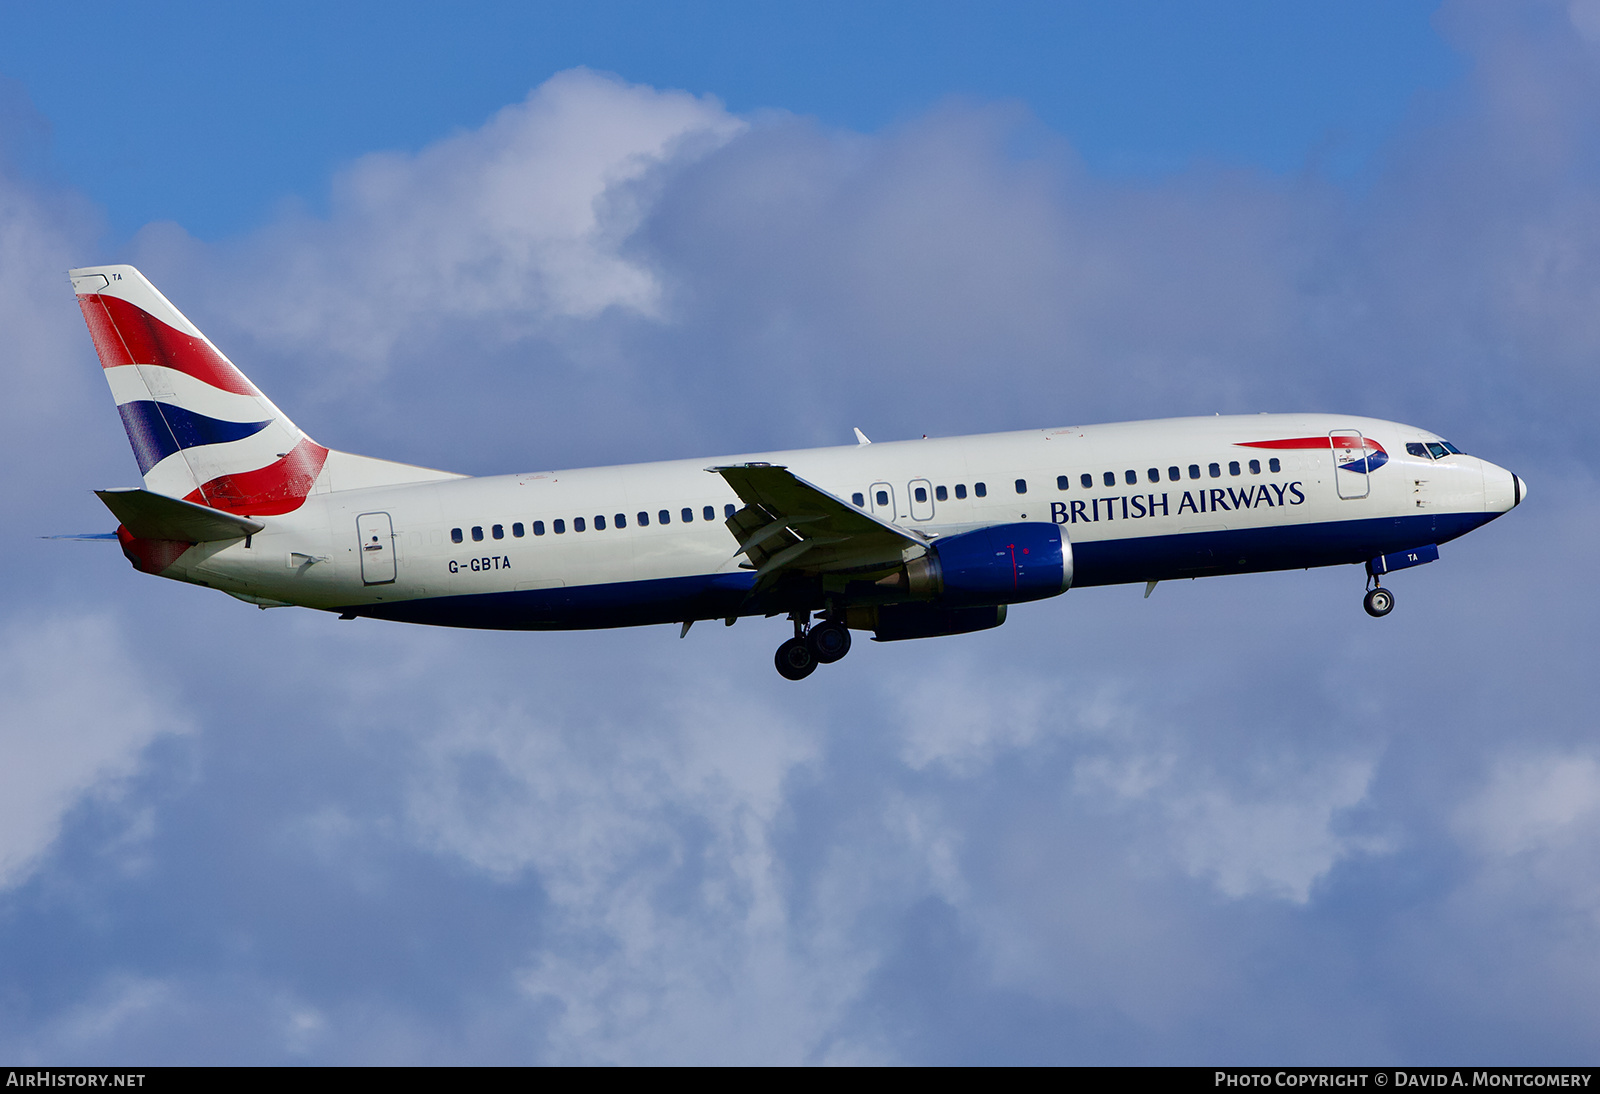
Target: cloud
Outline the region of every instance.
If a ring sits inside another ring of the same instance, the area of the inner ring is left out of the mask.
[[[0,633],[0,749],[8,759],[0,770],[0,889],[27,879],[56,840],[67,813],[86,798],[116,795],[124,781],[137,770],[142,751],[161,734],[188,732],[187,719],[147,685],[144,673],[126,651],[122,633],[107,616],[11,619]]]
[[[522,992],[555,1015],[547,1032],[553,1061],[618,1063],[699,1060],[799,1062],[815,1059],[821,1034],[858,986],[865,966],[860,954],[834,952],[827,924],[795,922],[778,840],[790,785],[817,759],[817,741],[770,705],[726,686],[658,696],[649,720],[618,719],[614,713],[538,717],[516,709],[470,709],[424,743],[410,805],[411,822],[423,844],[502,878],[526,871],[536,877],[551,906],[553,938],[516,973]]]
[[[1481,792],[1463,803],[1453,818],[1454,827],[1466,844],[1481,856],[1481,881],[1501,890],[1500,900],[1527,901],[1532,892],[1541,903],[1558,902],[1600,930],[1600,872],[1594,865],[1600,841],[1594,821],[1600,816],[1600,761],[1586,752],[1570,751],[1498,757]]]
[[[168,294],[322,441],[359,451],[488,472],[848,440],[852,423],[878,438],[1197,412],[1340,407],[1429,424],[1529,477],[1530,503],[1395,582],[1402,606],[1381,624],[1359,615],[1357,570],[1099,590],[1018,608],[1000,631],[931,642],[869,645],[797,687],[769,671],[782,622],[597,634],[456,634],[268,611],[139,577],[117,559],[20,549],[0,675],[8,755],[4,948],[19,955],[3,1023],[44,1057],[88,1059],[117,1047],[179,1059],[611,1061],[1410,1059],[1592,1056],[1596,979],[1565,955],[1593,942],[1593,653],[1595,302],[1594,55],[1568,18],[1503,27],[1488,5],[1447,9],[1441,21],[1476,63],[1442,108],[1422,101],[1386,156],[1356,185],[1211,165],[1139,183],[1095,177],[1020,107],[952,103],[879,134],[840,133],[783,113],[737,118],[712,101],[579,71],[559,76],[484,124],[413,153],[365,157],[339,175],[326,219],[289,212],[265,230],[211,246],[153,226],[130,249]],[[51,256],[87,246],[71,211],[18,184],[0,209],[7,376],[56,407],[40,419],[8,401],[10,459],[28,473],[6,527],[31,536],[128,459],[81,330]],[[153,821],[137,837],[160,879],[105,875],[80,804],[120,793]],[[133,780],[158,735],[192,724],[204,764]],[[147,663],[92,599],[136,613]]]
[[[373,153],[348,166],[335,178],[328,221],[296,217],[265,231],[246,251],[245,287],[232,306],[239,327],[279,344],[336,352],[368,364],[384,362],[398,345],[452,321],[466,321],[510,340],[559,319],[591,319],[612,308],[644,316],[660,315],[662,290],[656,273],[627,247],[665,168],[711,151],[746,128],[712,100],[636,86],[582,68],[555,76],[475,130],[459,133],[413,154]]]

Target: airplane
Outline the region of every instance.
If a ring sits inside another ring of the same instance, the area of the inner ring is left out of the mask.
[[[1003,625],[1010,606],[1055,597],[1072,588],[1143,582],[1147,598],[1159,581],[1346,564],[1366,567],[1365,611],[1381,618],[1395,605],[1384,576],[1438,559],[1438,547],[1510,511],[1527,496],[1521,478],[1417,427],[1372,418],[1315,413],[1193,417],[873,444],[858,428],[854,445],[476,478],[331,450],[310,439],[133,266],[108,264],[68,272],[143,478],[143,487],[95,491],[119,522],[115,535],[135,570],[220,590],[261,608],[296,605],[356,617],[469,628],[560,630],[678,623],[684,636],[695,621],[785,616],[794,629],[774,655],[779,674],[796,681],[848,654],[853,630],[889,641],[970,633]]]

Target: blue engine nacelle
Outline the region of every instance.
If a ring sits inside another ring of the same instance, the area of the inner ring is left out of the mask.
[[[1072,550],[1059,525],[1039,522],[1020,522],[993,526],[938,539],[923,557],[906,565],[911,593],[947,605],[993,605],[1026,602],[1058,595],[1070,587],[1073,576]]]

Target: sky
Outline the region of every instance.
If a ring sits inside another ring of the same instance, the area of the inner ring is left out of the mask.
[[[1581,1064],[1600,1048],[1600,681],[1596,677],[1600,303],[1600,2],[1427,4],[608,4],[444,10],[422,5],[0,6],[0,452],[14,469],[0,532],[0,1058],[21,1063],[740,1063]],[[1416,423],[1522,476],[1527,502],[1393,581],[1397,610],[1369,620],[1357,567],[1069,591],[976,636],[875,645],[796,685],[771,671],[783,621],[555,634],[453,632],[251,605],[133,572],[113,546],[39,538],[109,528],[93,488],[135,484],[137,471],[63,271],[102,262],[133,262],[312,436],[340,449],[478,475],[846,443],[857,426],[877,440],[1222,412],[1341,411]]]

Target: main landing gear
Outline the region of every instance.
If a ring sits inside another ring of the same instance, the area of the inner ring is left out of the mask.
[[[844,624],[835,620],[824,620],[808,626],[809,612],[796,612],[789,617],[794,622],[795,636],[780,645],[775,656],[775,663],[778,673],[787,679],[798,681],[810,675],[819,664],[830,664],[844,658],[851,646],[851,636]]]
[[[1366,612],[1374,618],[1382,618],[1391,612],[1394,606],[1394,597],[1390,591],[1379,586],[1375,585],[1365,595],[1363,605]]]

